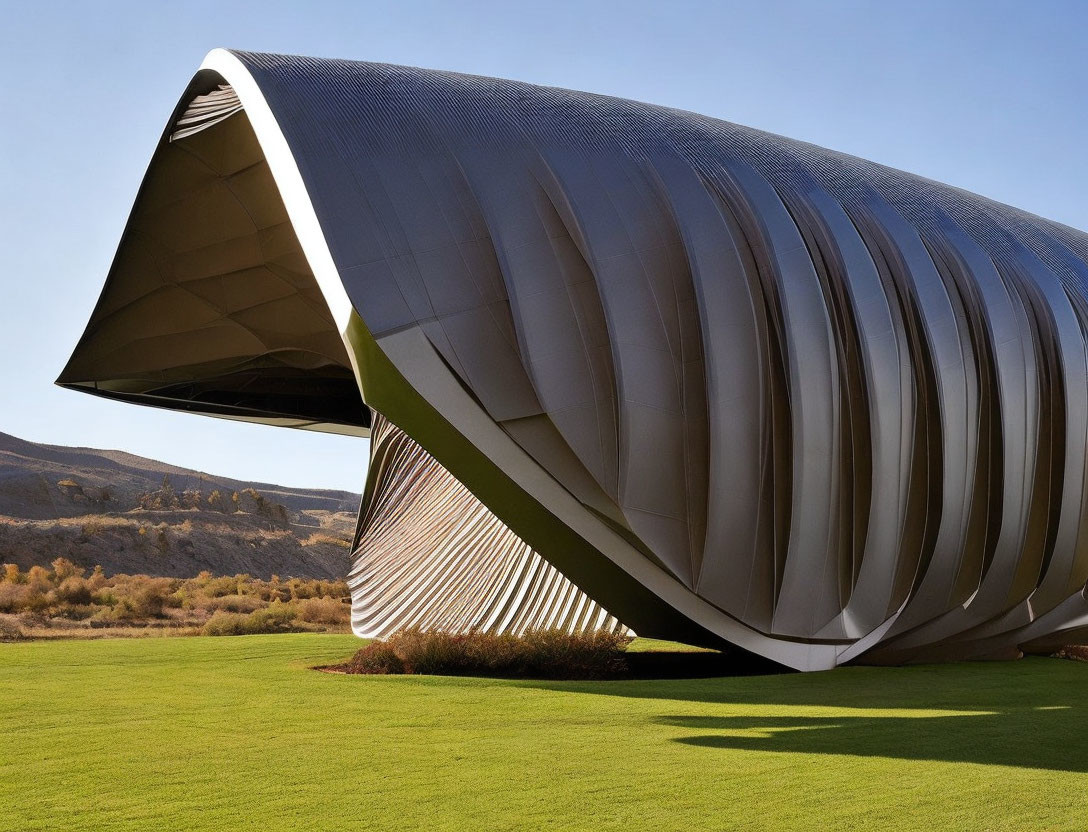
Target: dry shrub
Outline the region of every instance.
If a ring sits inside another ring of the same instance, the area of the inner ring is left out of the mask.
[[[51,614],[57,618],[61,618],[72,621],[81,621],[91,619],[96,613],[98,608],[90,604],[64,603],[52,607]]]
[[[74,622],[83,622],[83,628],[188,626],[201,627],[211,614],[219,612],[239,614],[247,620],[236,628],[246,632],[278,632],[291,629],[314,629],[342,627],[350,621],[349,607],[341,601],[349,596],[346,582],[300,579],[263,581],[246,574],[217,577],[206,571],[191,579],[156,578],[145,575],[116,574],[108,578],[100,566],[85,578],[85,570],[63,557],[52,563],[52,570],[37,565],[23,573],[16,565],[5,565],[0,572],[0,613],[33,616],[35,628],[72,628]],[[303,599],[301,612],[294,599]]]
[[[104,627],[113,626],[119,623],[130,623],[139,619],[130,598],[125,597],[116,600],[114,604],[100,607],[90,618],[90,625],[96,627]]]
[[[1082,661],[1088,662],[1088,645],[1067,645],[1059,650],[1055,655],[1060,658]]]
[[[31,589],[24,584],[5,583],[0,584],[0,613],[11,613],[23,611],[25,599]]]
[[[52,563],[53,573],[53,579],[59,584],[70,578],[82,578],[85,571],[82,567],[77,566],[69,560],[63,557],[55,559]]]
[[[298,619],[309,623],[331,625],[347,624],[350,620],[350,606],[335,598],[323,597],[302,600],[298,604]]]
[[[160,588],[153,586],[141,588],[130,601],[132,605],[135,618],[159,618],[163,616],[167,598]]]
[[[26,637],[21,627],[19,619],[11,615],[4,615],[0,614],[0,642],[8,642],[21,640]]]
[[[274,603],[268,607],[257,610],[249,614],[233,613],[222,611],[217,612],[203,625],[202,634],[209,636],[244,635],[284,632],[293,630],[292,624],[298,611],[290,604]]]
[[[39,614],[34,613],[24,612],[15,617],[18,621],[24,632],[28,632],[34,628],[48,625],[48,621]]]
[[[460,635],[409,628],[393,634],[385,641],[376,641],[360,650],[342,669],[350,673],[405,673],[447,675],[482,675],[555,679],[606,679],[623,675],[627,669],[623,652],[630,641],[628,637],[601,632],[573,634],[557,630],[531,631],[522,636],[492,635],[478,632]]]
[[[297,609],[293,604],[274,603],[263,609],[260,609],[250,614],[249,619],[254,633],[268,633],[288,631],[292,628],[292,624],[297,616]]]
[[[388,641],[375,641],[366,647],[359,650],[351,660],[345,665],[341,669],[348,673],[389,675],[398,674],[403,674],[407,672],[403,662]]]
[[[135,587],[133,592],[128,599],[136,619],[145,618],[163,618],[165,608],[173,601],[171,597],[173,593],[172,581],[168,579],[149,579]]]
[[[315,532],[300,543],[304,547],[309,546],[325,544],[347,549],[351,547],[351,540],[336,536],[323,532]]]
[[[256,581],[252,589],[255,596],[266,602],[278,601],[287,601],[291,600],[290,592],[288,588],[279,585],[278,579],[270,582]]]
[[[622,672],[626,666],[623,655],[627,646],[631,641],[630,637],[601,631],[572,635],[558,629],[528,631],[522,638],[528,646],[529,674],[547,679],[552,668],[562,673],[562,678],[602,678]]]
[[[317,597],[321,594],[315,585],[317,582],[294,578],[288,581],[287,586],[292,600],[300,600]]]
[[[259,597],[235,594],[209,598],[198,603],[200,608],[205,609],[211,612],[252,613],[263,605]]]
[[[45,613],[49,606],[53,594],[49,586],[36,582],[18,587],[22,592],[16,606],[12,608],[11,612]]]
[[[91,618],[92,626],[107,626],[119,622],[128,623],[156,620],[166,617],[166,610],[179,604],[175,588],[178,583],[175,579],[150,577],[145,575],[118,575],[110,579],[111,585],[92,593],[92,602],[99,608]]]
[[[43,592],[47,591],[52,585],[52,575],[46,568],[36,565],[30,568],[26,574],[26,583],[38,589]]]
[[[91,575],[87,580],[88,585],[92,591],[96,592],[102,589],[106,584],[107,579],[101,565],[96,565]]]
[[[93,603],[98,606],[103,607],[114,607],[119,601],[117,596],[112,590],[112,588],[107,588],[95,592],[93,598]]]
[[[206,636],[223,636],[248,634],[248,615],[218,611],[204,625],[201,632]]]
[[[210,598],[214,598],[239,594],[239,582],[237,577],[225,577],[212,578],[205,583],[202,589],[204,595]]]
[[[76,576],[72,576],[63,580],[56,591],[56,597],[62,604],[89,605],[93,603],[93,595],[91,587],[84,578]]]
[[[95,520],[85,522],[81,524],[81,533],[84,538],[92,538],[100,535],[105,531],[105,526],[102,522]]]

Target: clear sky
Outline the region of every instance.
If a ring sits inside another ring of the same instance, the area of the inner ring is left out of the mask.
[[[0,0],[0,103],[0,430],[40,442],[119,448],[210,472],[296,485],[361,489],[368,451],[366,441],[249,425],[116,403],[52,387],[94,305],[150,155],[176,100],[208,50],[223,47],[391,62],[504,77],[610,94],[679,107],[816,143],[957,185],[1079,228],[1088,230],[1088,2],[917,1],[827,2],[542,2],[272,2],[116,2]]]

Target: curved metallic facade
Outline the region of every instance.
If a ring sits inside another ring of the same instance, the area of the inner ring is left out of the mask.
[[[572,632],[599,631],[624,632],[625,628],[508,528],[416,442],[378,414],[372,427],[370,467],[349,582],[353,600],[352,627],[359,636],[381,638],[406,628],[522,634],[528,630],[557,628]]]
[[[394,425],[421,454],[382,482],[368,482],[353,580],[360,632],[384,632],[383,604],[405,620],[478,621],[489,603],[472,593],[512,575],[513,552],[535,553],[586,595],[587,621],[606,610],[639,634],[738,647],[803,670],[856,660],[889,662],[1009,655],[1088,631],[1088,448],[1088,235],[980,197],[849,156],[694,114],[628,101],[505,81],[375,64],[215,51],[194,79],[163,135],[98,307],[60,383],[135,401],[302,427],[365,433],[374,425]],[[450,545],[451,526],[420,526],[443,502],[465,498],[507,549]],[[431,460],[447,486],[405,497],[396,535],[376,519],[380,499]],[[411,560],[454,575],[459,591],[408,594],[435,582]],[[397,567],[397,536],[420,548]],[[449,620],[425,603],[463,611]]]

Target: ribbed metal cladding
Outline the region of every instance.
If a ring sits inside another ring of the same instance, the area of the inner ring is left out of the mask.
[[[567,579],[508,528],[417,443],[377,413],[372,422],[370,474],[348,581],[352,595],[352,628],[361,637],[382,638],[400,629],[415,627],[461,633],[473,631],[521,634],[528,630],[557,628],[569,632],[597,631],[626,632],[626,628]]]
[[[141,345],[194,344],[185,372],[201,381],[196,352],[257,355],[269,388],[315,371],[280,357],[302,338],[285,306],[262,302],[273,286],[260,268],[243,272],[260,316],[233,312],[235,297],[181,317],[187,250],[199,253],[203,274],[236,275],[236,258],[260,266],[268,222],[251,195],[280,195],[306,262],[297,266],[342,333],[360,398],[404,432],[375,434],[376,486],[369,488],[356,588],[359,632],[377,632],[433,614],[455,626],[517,627],[518,613],[449,606],[446,588],[476,586],[490,599],[495,576],[543,569],[529,549],[638,634],[743,648],[797,669],[820,669],[851,661],[896,662],[1006,656],[1088,633],[1088,235],[983,197],[836,152],[711,118],[647,104],[502,80],[370,63],[218,51],[210,55],[176,112],[228,84],[246,111],[158,150],[129,226],[172,243],[141,255],[138,234],[126,235],[93,321],[69,368],[93,364],[94,392],[121,397],[136,383],[123,372],[136,354],[153,374],[170,364]],[[228,184],[187,167],[164,180],[193,196],[179,202],[153,187],[167,162],[195,143],[203,158],[235,160],[239,134],[248,130],[268,160]],[[271,396],[285,412],[320,424],[353,423],[340,409],[356,407],[353,389],[334,410],[319,396]],[[163,294],[162,316],[110,317],[112,307],[144,293]],[[262,343],[218,351],[225,309]],[[208,209],[202,196],[211,186],[223,198]],[[463,500],[464,517],[437,509]]]
[[[172,143],[207,129],[243,110],[243,106],[233,88],[225,84],[220,84],[217,89],[203,95],[195,96],[187,108],[178,119],[174,130],[168,138]]]
[[[1088,551],[1084,506],[1088,393],[1085,346],[1088,237],[1079,232],[970,194],[851,157],[705,117],[628,101],[491,79],[371,64],[247,54],[244,59],[277,112],[316,106],[321,117],[284,122],[349,296],[380,350],[445,418],[467,424],[435,380],[444,375],[469,392],[480,414],[530,458],[519,464],[498,439],[478,451],[515,479],[529,482],[531,465],[547,471],[588,512],[605,520],[677,586],[768,641],[747,645],[801,666],[865,657],[888,661],[999,654],[1029,640],[1067,600],[1082,618]],[[637,630],[641,603],[609,607]],[[597,598],[614,584],[589,574],[579,584]],[[494,505],[497,513],[520,531],[521,510]],[[553,509],[568,527],[581,521],[577,509]],[[742,634],[724,620],[713,628],[730,642]],[[570,570],[542,536],[540,553]],[[445,447],[428,447],[443,462]]]

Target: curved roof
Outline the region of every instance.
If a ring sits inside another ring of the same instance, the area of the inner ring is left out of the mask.
[[[517,533],[597,600],[637,630],[727,640],[797,667],[825,667],[865,653],[889,658],[995,652],[1073,626],[1088,626],[1085,462],[1088,433],[1088,235],[978,196],[832,151],[695,114],[630,101],[493,79],[369,63],[215,51],[186,91],[157,151],[99,306],[61,382],[138,400],[305,426],[366,432],[361,397],[408,433]],[[216,97],[223,84],[236,93],[241,110]]]

